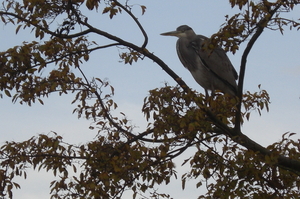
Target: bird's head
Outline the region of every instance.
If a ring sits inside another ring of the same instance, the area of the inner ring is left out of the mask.
[[[194,36],[195,34],[193,30],[193,29],[186,25],[182,25],[180,26],[174,31],[167,32],[163,33],[161,33],[161,35],[166,36],[175,36],[181,38],[181,37],[185,37]]]

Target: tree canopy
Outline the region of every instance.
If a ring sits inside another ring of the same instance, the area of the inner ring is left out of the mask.
[[[23,29],[33,33],[36,40],[12,47],[0,53],[0,97],[7,96],[14,102],[30,105],[37,102],[44,104],[43,99],[49,97],[51,93],[57,93],[62,97],[72,93],[74,97],[72,103],[77,105],[73,112],[81,117],[94,122],[89,128],[97,130],[96,139],[82,144],[65,143],[61,135],[54,133],[50,135],[41,134],[21,142],[8,141],[1,146],[0,189],[0,198],[13,198],[13,190],[21,187],[15,180],[16,175],[26,178],[28,168],[51,171],[57,178],[50,183],[51,198],[121,198],[124,192],[129,189],[133,191],[133,198],[150,191],[152,198],[173,198],[169,193],[157,193],[154,187],[163,183],[168,184],[173,176],[178,177],[174,160],[191,147],[195,148],[195,153],[181,164],[189,164],[190,170],[181,176],[183,189],[187,180],[193,178],[198,179],[197,188],[206,184],[207,192],[198,198],[291,198],[299,196],[300,153],[299,140],[292,140],[293,133],[287,133],[282,136],[282,140],[267,146],[261,146],[243,133],[242,124],[247,121],[254,110],[260,113],[264,109],[269,110],[270,99],[267,91],[260,88],[257,92],[244,91],[243,86],[248,55],[257,40],[266,28],[283,33],[285,28],[300,30],[300,21],[283,17],[281,13],[292,12],[299,0],[256,1],[230,0],[230,5],[240,11],[232,16],[226,16],[225,21],[218,32],[212,35],[209,46],[212,50],[217,46],[222,46],[227,52],[236,53],[242,43],[246,43],[240,62],[238,86],[238,96],[234,98],[217,92],[215,97],[208,98],[192,89],[159,57],[155,53],[155,49],[148,49],[148,36],[132,8],[138,7],[143,15],[146,11],[146,5],[131,5],[129,1],[122,2],[115,0],[47,0],[43,1],[29,0],[18,1],[3,0],[0,10],[1,22],[5,25],[15,25],[16,35]],[[119,49],[120,59],[126,64],[139,63],[149,58],[155,66],[160,68],[178,84],[174,86],[166,85],[159,88],[153,88],[145,98],[142,110],[148,123],[147,128],[139,132],[133,131],[134,127],[128,120],[124,112],[120,118],[113,114],[118,105],[114,100],[114,87],[105,80],[98,77],[87,77],[81,65],[88,60],[93,53],[106,50],[111,47]],[[138,34],[143,35],[144,40],[140,43],[133,43],[122,37],[104,31],[90,18],[91,14],[106,14],[112,20],[119,15],[127,15],[138,27]],[[110,43],[101,44],[92,39],[96,36],[107,39]]]

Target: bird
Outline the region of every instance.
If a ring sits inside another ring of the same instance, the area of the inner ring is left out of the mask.
[[[236,71],[228,57],[225,52],[222,48],[218,46],[211,50],[207,46],[210,39],[202,35],[196,35],[192,28],[186,25],[181,25],[174,31],[169,32],[161,33],[161,35],[166,36],[174,36],[178,37],[176,48],[178,56],[180,60],[184,67],[188,69],[197,83],[204,88],[206,96],[207,98],[209,96],[208,91],[211,91],[211,96],[215,96],[215,90],[220,90],[221,92],[230,94],[232,96],[237,96],[237,85],[236,80],[238,79],[238,75]]]

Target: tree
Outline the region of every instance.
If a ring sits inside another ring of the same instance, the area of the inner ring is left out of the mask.
[[[247,57],[257,39],[266,28],[282,31],[287,27],[299,29],[300,23],[294,20],[281,17],[282,12],[290,12],[299,2],[295,0],[279,0],[275,2],[259,1],[230,0],[231,6],[240,8],[240,13],[227,18],[220,31],[212,36],[209,46],[213,50],[216,45],[223,46],[225,50],[235,53],[242,42],[247,42],[247,47],[242,54],[238,86],[238,97],[234,98],[217,93],[215,97],[206,99],[203,95],[193,90],[158,57],[147,49],[148,36],[132,10],[134,6],[114,0],[101,1],[97,0],[55,0],[39,1],[27,0],[21,1],[5,0],[0,11],[2,21],[5,25],[10,24],[16,25],[16,34],[22,28],[31,30],[40,41],[27,42],[20,46],[15,46],[0,54],[0,80],[1,96],[5,95],[12,98],[12,102],[18,102],[30,105],[38,101],[43,104],[42,99],[53,93],[65,94],[74,93],[76,98],[71,102],[78,105],[74,111],[81,117],[94,121],[92,128],[98,129],[97,139],[81,145],[65,143],[61,135],[39,135],[23,142],[6,142],[1,148],[1,198],[12,198],[13,189],[21,186],[14,181],[15,176],[26,176],[27,167],[51,171],[60,178],[50,183],[52,198],[120,198],[126,189],[134,190],[133,196],[151,190],[156,185],[169,182],[172,176],[177,176],[173,160],[189,148],[194,146],[197,150],[193,156],[185,160],[184,164],[190,164],[190,171],[182,176],[182,185],[184,189],[186,179],[203,177],[207,184],[207,193],[199,198],[232,198],[236,197],[253,198],[291,198],[299,195],[299,175],[300,171],[299,150],[299,142],[291,139],[292,133],[283,135],[283,140],[267,147],[263,147],[243,134],[241,124],[250,117],[251,111],[268,109],[269,97],[265,89],[254,93],[247,92],[243,93],[243,86]],[[179,84],[174,87],[168,85],[151,90],[146,98],[142,109],[150,125],[142,132],[134,133],[126,117],[118,118],[113,115],[113,111],[117,106],[113,99],[114,89],[109,83],[96,77],[89,79],[82,70],[81,64],[89,59],[90,54],[111,47],[120,47],[120,58],[127,64],[149,59],[162,69]],[[119,14],[127,14],[135,22],[144,38],[143,44],[135,44],[97,28],[91,21],[87,13],[98,10],[112,18]],[[90,34],[109,39],[111,44],[100,45],[89,38]],[[152,198],[171,197],[167,194],[153,191]],[[139,4],[142,13],[146,12],[146,7]],[[54,20],[61,20],[60,25],[54,26]],[[199,180],[198,187],[204,183]],[[70,168],[75,174],[70,175]],[[215,179],[212,184],[209,179]]]

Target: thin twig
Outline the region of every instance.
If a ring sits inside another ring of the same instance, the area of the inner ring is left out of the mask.
[[[0,11],[0,15],[5,15],[12,16],[20,20],[21,21],[26,22],[26,23],[31,25],[35,27],[36,28],[38,28],[46,33],[59,38],[73,38],[85,35],[91,32],[92,31],[88,29],[80,32],[78,33],[73,34],[69,35],[65,34],[58,34],[54,32],[49,30],[49,29],[32,22],[32,21],[22,17],[14,13],[8,12],[6,12]]]
[[[144,37],[144,42],[142,46],[141,45],[141,49],[144,49],[146,46],[148,42],[148,37],[146,32],[141,24],[138,20],[132,13],[131,11],[130,11],[123,5],[116,0],[113,0],[116,4],[117,5],[123,9],[135,22],[138,26],[142,33]]]

